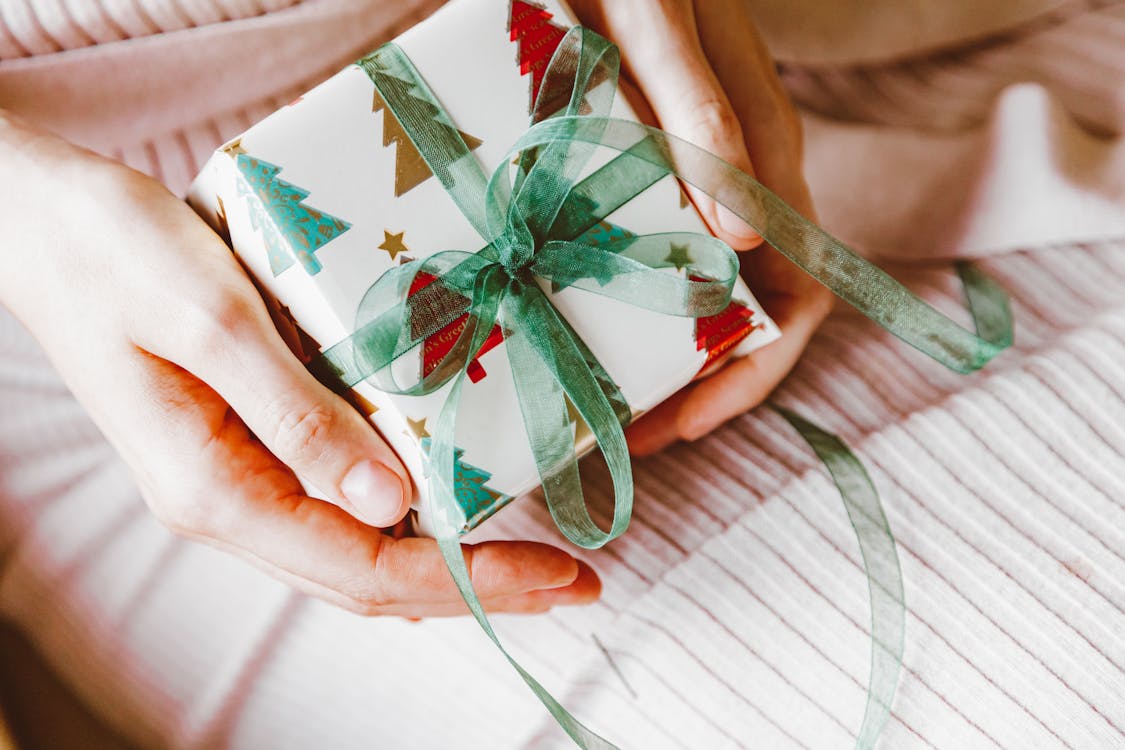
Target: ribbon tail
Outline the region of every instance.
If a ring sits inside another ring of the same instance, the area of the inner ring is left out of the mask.
[[[460,512],[456,499],[454,434],[456,426],[456,414],[466,374],[464,370],[454,380],[446,402],[439,416],[430,449],[428,511],[434,523],[437,543],[451,575],[463,599],[480,627],[559,724],[582,750],[619,750],[619,748],[584,725],[571,714],[506,650],[487,617],[482,604],[474,589],[459,537],[457,519]]]
[[[464,560],[462,548],[456,531],[447,529],[438,532],[437,541],[450,572],[462,596],[480,627],[558,723],[577,745],[584,750],[620,750],[617,746],[584,725],[565,709],[505,648],[493,629],[473,588],[467,567]]]
[[[1012,316],[1008,295],[994,280],[974,265],[964,261],[956,263],[956,268],[962,283],[967,304],[978,336],[1002,348],[1009,347],[1013,343]]]
[[[828,469],[839,491],[859,544],[868,583],[871,608],[871,663],[865,710],[855,745],[858,750],[872,750],[889,715],[902,665],[904,646],[905,612],[902,574],[893,537],[878,494],[862,463],[839,438],[814,425],[788,409],[770,404],[808,443]]]
[[[631,465],[621,423],[628,420],[630,412],[622,397],[611,400],[605,391],[608,375],[600,379],[594,371],[602,369],[589,351],[578,345],[571,330],[565,325],[537,286],[513,281],[513,289],[501,306],[501,320],[511,331],[506,342],[517,395],[549,509],[558,527],[574,543],[585,548],[599,548],[624,532],[631,518],[633,494]],[[603,531],[591,518],[583,494],[564,395],[568,396],[594,436],[610,470],[616,497],[610,531]]]
[[[562,140],[588,141],[621,152],[620,169],[627,170],[630,161],[641,160],[656,165],[701,190],[751,225],[769,244],[846,302],[899,338],[953,370],[964,373],[975,371],[1003,351],[1011,342],[1012,320],[1006,305],[991,305],[992,319],[977,333],[965,329],[905,288],[900,283],[804,217],[751,176],[693,144],[654,128],[626,120],[570,116],[553,118],[535,125],[515,144],[517,150]],[[660,148],[637,148],[648,139]],[[967,277],[979,281],[985,276],[979,271]],[[994,299],[1003,295],[996,286]]]

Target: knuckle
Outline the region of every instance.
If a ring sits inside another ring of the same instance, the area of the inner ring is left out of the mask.
[[[731,142],[740,143],[742,136],[741,125],[736,114],[731,106],[726,102],[716,97],[705,99],[694,106],[688,116],[692,131],[713,143]]]
[[[706,424],[694,421],[681,425],[679,429],[680,437],[683,441],[690,442],[694,442],[704,437],[710,433],[713,428],[710,424]]]
[[[403,603],[390,593],[386,581],[403,581],[403,572],[400,565],[396,564],[389,555],[383,554],[387,538],[378,537],[379,544],[367,553],[367,563],[363,566],[340,587],[340,591],[346,597],[348,609],[357,614],[368,617],[382,615],[392,606]],[[394,588],[393,582],[389,588]]]
[[[272,421],[275,426],[272,436],[271,446],[283,460],[303,460],[313,461],[325,451],[330,436],[339,419],[332,410],[320,404],[302,405],[294,405],[283,400],[275,406]]]
[[[240,290],[219,287],[206,294],[195,296],[187,308],[185,325],[195,338],[197,351],[204,356],[216,356],[235,346],[258,328],[257,322],[260,302]]]

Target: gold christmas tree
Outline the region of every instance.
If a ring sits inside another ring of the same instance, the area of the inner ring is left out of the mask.
[[[372,112],[384,111],[383,126],[383,147],[396,144],[395,179],[395,196],[399,197],[432,176],[432,172],[408,136],[398,120],[389,109],[377,89],[373,98]],[[471,152],[481,145],[481,140],[458,130],[458,132]]]

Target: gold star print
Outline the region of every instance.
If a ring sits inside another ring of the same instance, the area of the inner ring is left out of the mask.
[[[221,150],[233,158],[236,158],[238,154],[243,154],[248,153],[242,148],[241,141],[241,136],[236,138],[223,146]]]
[[[384,229],[385,240],[378,248],[385,251],[389,254],[392,261],[396,258],[397,254],[401,252],[405,252],[409,250],[403,241],[404,232],[393,234]]]
[[[426,420],[425,418],[418,420],[407,418],[408,428],[409,432],[416,438],[420,440],[431,436],[426,427]]]
[[[682,270],[693,262],[689,252],[689,246],[685,244],[670,243],[670,252],[663,262],[673,264],[678,270]]]

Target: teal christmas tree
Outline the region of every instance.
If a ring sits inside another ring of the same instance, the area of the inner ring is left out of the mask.
[[[349,229],[350,223],[305,204],[309,192],[279,177],[282,168],[242,152],[236,154],[236,164],[240,174],[239,194],[247,199],[252,227],[263,234],[272,273],[276,277],[299,261],[307,273],[314,275],[323,268],[315,254],[317,250]]]
[[[457,503],[462,509],[467,520],[471,521],[481,515],[487,515],[497,508],[500,502],[505,496],[488,487],[486,483],[491,478],[491,474],[462,460],[464,449],[454,448],[454,481]],[[420,442],[423,453],[428,456],[431,439],[425,436]]]
[[[594,246],[600,246],[612,242],[632,239],[636,237],[635,233],[603,219],[573,240],[577,243]],[[557,276],[552,279],[552,293],[556,293],[560,290],[569,286],[574,279]],[[603,285],[612,280],[612,275],[596,279]],[[617,246],[617,252],[621,251],[626,245],[622,244]]]

